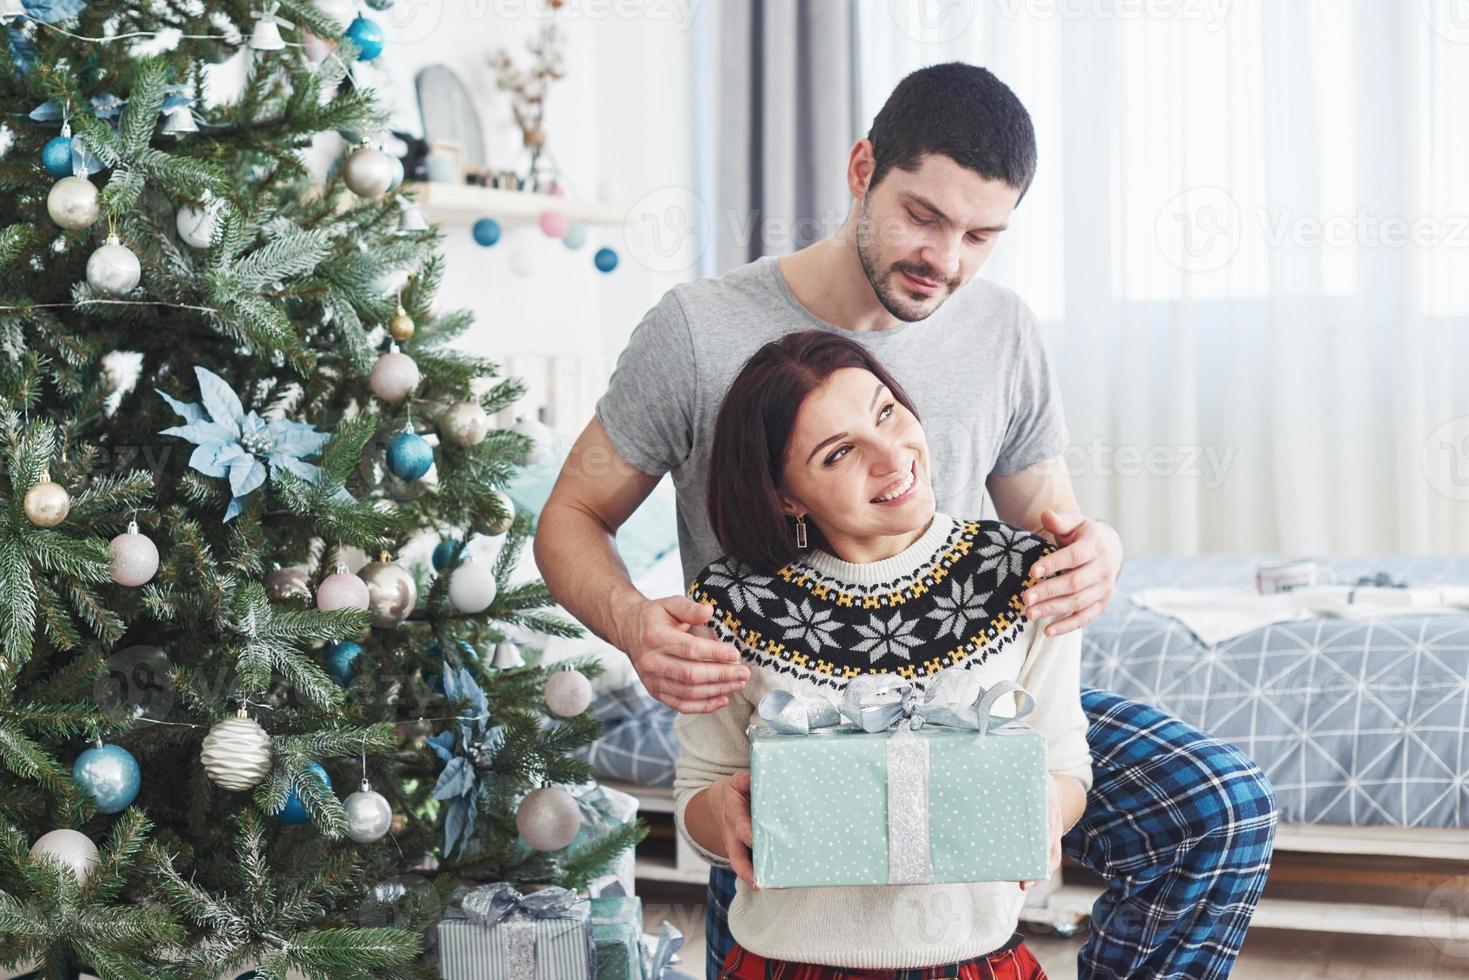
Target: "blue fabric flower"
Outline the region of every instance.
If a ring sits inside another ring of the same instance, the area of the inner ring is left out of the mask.
[[[434,798],[444,801],[444,855],[448,856],[472,838],[477,816],[478,801],[485,788],[486,777],[485,770],[505,741],[503,726],[486,727],[487,702],[483,692],[468,669],[446,666],[443,673],[445,693],[451,703],[465,703],[470,714],[460,720],[456,730],[446,730],[426,739],[426,743],[446,763],[433,792]]]
[[[75,16],[86,8],[86,0],[22,0],[22,5],[30,18],[45,23],[54,23]]]
[[[284,469],[309,482],[316,482],[321,468],[304,460],[320,453],[331,437],[308,424],[280,419],[262,419],[255,411],[245,412],[238,396],[223,379],[204,368],[195,366],[203,405],[184,403],[157,391],[186,422],[164,430],[159,434],[179,436],[196,445],[189,465],[206,476],[229,479],[233,497],[223,519],[226,523],[241,512],[245,497],[265,483],[268,475]]]

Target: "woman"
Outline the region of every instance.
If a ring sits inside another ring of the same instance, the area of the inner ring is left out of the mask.
[[[1002,882],[756,889],[751,860],[749,745],[745,729],[760,698],[777,688],[839,701],[848,677],[867,672],[903,672],[921,692],[940,671],[960,671],[967,700],[999,680],[1015,680],[1034,695],[1038,707],[1025,721],[1047,737],[1051,872],[1060,862],[1060,836],[1080,817],[1092,776],[1079,690],[1079,632],[1049,638],[1019,611],[1028,568],[1048,547],[1042,539],[994,521],[960,520],[935,510],[924,431],[908,395],[862,346],[840,335],[810,330],[766,344],[745,365],[722,403],[715,427],[708,498],[711,525],[726,554],[699,573],[689,595],[713,605],[712,634],[735,645],[752,671],[749,684],[717,712],[678,716],[675,725],[682,749],[675,782],[676,824],[702,857],[740,877],[728,919],[735,942],[720,979],[887,977],[1030,978],[1045,976],[1015,931],[1025,883]]]

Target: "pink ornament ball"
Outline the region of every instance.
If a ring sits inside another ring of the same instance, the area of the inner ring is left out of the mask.
[[[539,219],[540,228],[549,238],[560,238],[566,235],[570,227],[570,221],[563,212],[552,210],[542,213]]]
[[[317,591],[316,602],[318,609],[325,611],[344,609],[368,610],[370,605],[370,593],[367,585],[360,577],[347,571],[338,571],[324,579]]]

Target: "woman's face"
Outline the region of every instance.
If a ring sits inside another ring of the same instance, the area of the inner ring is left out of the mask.
[[[839,368],[801,404],[786,454],[781,491],[786,514],[805,517],[816,525],[838,556],[850,561],[867,561],[893,554],[929,525],[935,508],[930,476],[928,447],[921,424],[872,372],[861,368]]]

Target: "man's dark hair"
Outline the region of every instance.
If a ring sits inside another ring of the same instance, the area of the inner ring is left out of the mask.
[[[987,69],[961,62],[951,62],[918,69],[905,77],[893,90],[874,120],[866,138],[872,143],[875,163],[868,190],[874,189],[893,166],[912,172],[926,154],[940,153],[989,180],[999,180],[1025,194],[1034,176],[1037,159],[1035,136],[1030,116],[1014,92]]]

